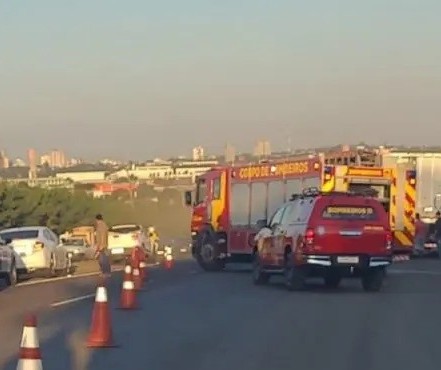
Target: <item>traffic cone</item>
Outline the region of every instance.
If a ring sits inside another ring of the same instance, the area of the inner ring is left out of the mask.
[[[132,267],[130,263],[131,262],[127,262],[124,269],[124,275],[123,280],[132,280]]]
[[[92,320],[89,335],[87,341],[87,347],[92,348],[105,348],[116,347],[113,343],[113,337],[112,333],[110,312],[108,304],[107,289],[101,285],[97,287],[95,302],[92,315]]]
[[[142,288],[142,279],[141,277],[139,268],[134,268],[133,271],[133,277],[134,287],[136,291],[140,291]]]
[[[131,276],[129,279],[124,279],[122,287],[120,306],[120,309],[129,310],[133,310],[138,308],[136,300],[136,296],[135,285],[133,280]]]
[[[164,263],[164,267],[167,269],[171,269],[172,268],[174,263],[172,254],[167,254],[165,257]]]
[[[35,315],[29,315],[25,319],[19,353],[19,358],[17,366],[17,370],[43,370],[41,354],[39,346],[39,340],[37,330],[37,321]]]

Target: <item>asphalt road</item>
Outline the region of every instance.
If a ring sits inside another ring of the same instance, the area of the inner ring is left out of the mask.
[[[115,341],[121,348],[91,351],[85,350],[84,339],[89,327],[93,303],[93,295],[95,288],[95,276],[25,286],[0,292],[0,368],[15,369],[22,326],[21,320],[26,311],[37,311],[39,319],[39,332],[45,370],[65,369],[84,370],[129,369],[232,370],[290,369],[367,370],[441,369],[439,329],[441,322],[441,262],[435,259],[397,263],[391,268],[383,292],[367,294],[362,291],[358,280],[346,280],[337,291],[326,291],[320,282],[312,283],[308,292],[288,293],[277,279],[266,287],[252,286],[249,272],[232,268],[225,273],[211,274],[203,272],[191,261],[181,261],[171,270],[164,270],[161,265],[150,269],[151,280],[144,292],[138,293],[142,310],[130,312],[116,310],[120,292],[121,276],[115,273],[109,288],[112,311],[112,323]],[[72,302],[65,300],[85,296],[83,300]]]

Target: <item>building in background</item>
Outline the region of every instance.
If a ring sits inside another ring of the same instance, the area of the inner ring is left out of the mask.
[[[50,152],[41,156],[40,159],[40,164],[43,165],[48,165],[49,167],[56,168],[62,168],[67,167],[69,163],[64,152],[60,150],[56,149],[55,149]]]
[[[257,142],[254,149],[254,156],[259,157],[267,157],[271,155],[271,148],[270,144],[268,140],[261,140]]]
[[[50,162],[51,160],[50,155],[46,154],[45,154],[40,157],[40,165],[45,166],[43,165],[47,165],[50,166]]]
[[[226,163],[234,163],[235,161],[236,154],[235,149],[232,145],[227,143],[225,147],[225,152],[224,154]]]
[[[28,161],[29,169],[29,179],[33,179],[37,178],[37,153],[35,149],[34,148],[30,148],[27,152]]]
[[[63,151],[56,149],[50,152],[51,163],[51,167],[58,168],[66,167],[67,163],[66,157]]]
[[[0,169],[5,169],[9,168],[10,164],[10,161],[6,154],[7,153],[3,150],[1,150],[0,153]]]
[[[198,147],[194,147],[192,151],[192,159],[195,161],[200,161],[204,160],[204,148],[201,146],[196,146]]]

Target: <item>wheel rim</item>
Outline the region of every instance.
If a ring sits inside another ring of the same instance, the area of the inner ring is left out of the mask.
[[[209,262],[213,261],[214,257],[214,247],[210,244],[204,244],[202,248],[201,249],[201,256],[203,261],[205,262]]]

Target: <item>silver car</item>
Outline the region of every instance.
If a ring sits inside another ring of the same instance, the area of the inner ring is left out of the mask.
[[[18,279],[17,269],[16,262],[16,257],[13,249],[11,245],[4,240],[0,238],[0,278],[5,278],[7,286],[12,286],[16,284]]]
[[[89,256],[90,252],[90,247],[85,239],[80,237],[70,237],[68,238],[61,238],[61,244],[62,244],[73,261],[75,260],[78,261],[84,259]]]

